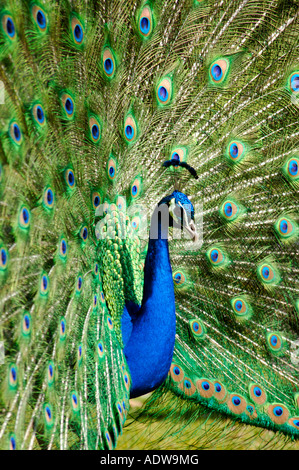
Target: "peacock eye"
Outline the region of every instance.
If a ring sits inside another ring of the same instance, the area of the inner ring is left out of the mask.
[[[163,106],[167,104],[171,101],[172,95],[172,83],[171,78],[167,77],[163,79],[162,79],[159,84],[156,90],[156,95],[158,103]]]
[[[73,98],[67,93],[63,93],[61,96],[61,101],[63,108],[65,112],[65,115],[67,119],[72,119],[74,116],[75,110],[75,106]]]
[[[110,48],[106,48],[103,53],[103,66],[104,72],[107,78],[112,78],[115,74],[116,68],[116,64],[114,55],[111,49]]]
[[[71,169],[66,169],[64,173],[64,175],[65,181],[69,189],[69,190],[73,190],[75,187],[75,178],[74,171]]]
[[[150,27],[150,22],[148,18],[146,17],[142,17],[140,21],[140,29],[143,34],[146,35],[148,34]]]
[[[153,20],[152,11],[149,5],[146,5],[141,12],[139,16],[139,31],[143,39],[144,39],[148,38],[151,34],[153,29]]]
[[[227,75],[229,66],[227,60],[223,58],[220,58],[220,59],[213,63],[210,67],[210,77],[213,83],[218,85],[222,83]]]
[[[80,232],[80,236],[84,243],[85,242],[86,242],[88,238],[88,229],[85,225],[84,228],[83,226]]]
[[[9,134],[14,143],[18,146],[20,146],[22,142],[23,138],[23,136],[22,132],[18,123],[14,121],[15,122],[10,123]]]
[[[4,247],[2,246],[0,250],[0,270],[2,270],[3,271],[7,269],[8,261],[8,250]]]
[[[222,77],[223,73],[221,68],[218,64],[214,64],[211,70],[212,77],[213,77],[215,81],[219,81]]]
[[[98,139],[99,135],[99,128],[97,124],[94,124],[92,127],[91,131],[92,133],[93,138],[96,140]]]
[[[16,440],[14,436],[11,436],[10,439],[10,450],[16,450]]]
[[[72,33],[74,41],[77,46],[81,45],[83,42],[84,36],[84,32],[83,27],[81,23],[78,18],[74,17],[71,20],[71,25]]]
[[[108,162],[107,165],[107,174],[110,181],[112,181],[115,179],[117,172],[117,165],[116,160],[112,157],[111,157]]]
[[[296,72],[291,76],[290,81],[291,90],[295,93],[297,93],[299,90],[299,73]]]
[[[36,21],[40,29],[43,30],[46,28],[46,23],[47,25],[46,18],[44,12],[40,9],[39,9],[36,14]]]
[[[36,123],[39,127],[43,127],[44,126],[46,121],[45,116],[45,114],[42,105],[38,104],[36,105],[34,105],[32,109],[32,114],[34,119]]]
[[[19,214],[19,223],[21,228],[24,229],[29,229],[31,216],[29,209],[23,206],[24,207],[21,207]]]
[[[4,31],[10,40],[14,40],[16,37],[16,31],[14,22],[11,16],[7,14],[4,14],[2,18],[2,27]]]

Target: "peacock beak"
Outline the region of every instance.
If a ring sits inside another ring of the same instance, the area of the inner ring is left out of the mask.
[[[188,220],[188,217],[185,208],[181,205],[180,201],[179,204],[182,208],[183,210],[183,214],[184,222],[183,226],[185,230],[190,236],[193,242],[197,242],[199,238],[199,236],[196,230],[195,224],[193,220],[191,219],[190,223]]]
[[[199,236],[196,230],[195,224],[193,220],[189,222],[187,213],[183,205],[179,202],[178,203],[183,211],[183,226],[184,230],[188,233],[191,238],[193,242],[197,242],[199,238]],[[170,202],[169,208],[169,212],[171,215],[174,221],[179,225],[181,225],[181,221],[177,216],[175,213],[176,202],[175,198],[172,198]]]
[[[198,241],[199,237],[198,232],[197,233],[196,228],[193,220],[191,220],[191,221],[188,225],[184,225],[184,227],[187,232],[191,237],[192,241],[196,243]]]

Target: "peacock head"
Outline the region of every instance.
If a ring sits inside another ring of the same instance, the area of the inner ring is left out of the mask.
[[[162,204],[166,204],[168,206],[169,216],[169,227],[173,227],[185,230],[189,235],[195,243],[198,239],[198,234],[196,230],[194,219],[195,212],[192,204],[188,197],[183,193],[175,189],[172,194],[163,198],[158,204],[159,208]]]

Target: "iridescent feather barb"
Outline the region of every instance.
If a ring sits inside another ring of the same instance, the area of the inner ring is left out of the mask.
[[[298,226],[299,151],[298,141],[299,60],[298,53],[298,6],[295,1],[277,0],[137,0],[38,1],[0,0],[0,93],[0,159],[0,352],[4,348],[4,361],[0,355],[0,449],[106,449],[132,447],[220,448],[298,448],[299,423],[298,328],[299,303]],[[138,420],[125,427],[130,405],[135,418],[133,396],[153,391]],[[154,418],[145,443],[135,440]]]

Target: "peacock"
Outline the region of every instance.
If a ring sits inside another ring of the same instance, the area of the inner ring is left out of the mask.
[[[299,185],[298,112],[299,106],[298,1],[290,0],[0,0],[0,449],[116,449],[133,399],[149,395],[148,411],[168,413],[175,419],[174,409],[202,410],[258,433],[263,431],[295,445],[299,435]]]

